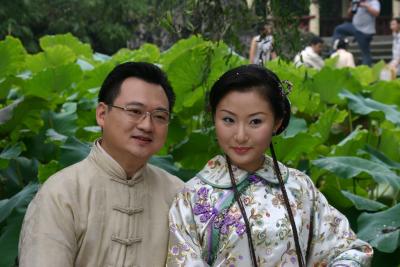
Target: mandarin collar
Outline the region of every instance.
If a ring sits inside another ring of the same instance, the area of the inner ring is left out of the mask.
[[[142,177],[146,164],[141,168],[131,177],[127,177],[126,173],[122,166],[103,149],[100,143],[102,139],[97,139],[94,144],[88,157],[91,160],[101,169],[108,174],[111,178],[116,179],[114,178],[120,179],[126,181],[136,181]]]
[[[214,187],[224,189],[231,188],[232,186],[228,168],[225,157],[221,155],[217,155],[217,156],[207,162],[206,166],[196,175],[199,178],[204,182]],[[271,157],[265,155],[265,159],[262,167],[254,172],[248,172],[239,168],[232,164],[232,169],[235,180],[238,185],[248,177],[254,174],[261,178],[269,183],[275,184],[279,184],[279,181],[275,173],[273,166],[273,161]],[[289,174],[288,168],[284,165],[282,163],[278,163],[284,182],[286,182],[288,178]]]

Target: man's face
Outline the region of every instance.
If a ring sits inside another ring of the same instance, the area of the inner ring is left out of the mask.
[[[399,32],[400,28],[399,26],[400,26],[398,22],[396,20],[392,20],[390,23],[390,28],[392,31],[393,32]]]
[[[313,49],[315,53],[320,54],[322,50],[322,43],[319,43],[312,45],[312,49]]]
[[[102,127],[103,133],[101,145],[117,162],[127,164],[133,161],[135,165],[140,164],[145,164],[150,157],[159,151],[165,142],[168,130],[168,124],[160,124],[152,120],[148,113],[143,119],[137,121],[132,114],[128,111],[113,107],[109,107],[104,103],[99,103],[96,113],[97,122]],[[169,104],[168,99],[163,89],[160,85],[149,83],[138,78],[130,77],[122,82],[120,92],[112,104],[116,106],[123,107],[146,113],[156,110],[162,110],[168,112],[169,108]]]

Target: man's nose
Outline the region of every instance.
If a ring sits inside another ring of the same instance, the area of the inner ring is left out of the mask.
[[[153,128],[153,124],[150,112],[145,112],[143,115],[143,116],[138,123],[137,126],[139,129],[143,129],[142,130],[147,132],[152,130]]]

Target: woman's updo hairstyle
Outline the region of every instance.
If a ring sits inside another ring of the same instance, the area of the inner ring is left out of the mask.
[[[213,117],[215,116],[216,108],[220,101],[229,93],[233,91],[242,92],[256,91],[262,95],[267,102],[271,105],[276,120],[282,119],[282,123],[279,129],[275,133],[276,136],[285,130],[289,123],[291,111],[290,103],[286,95],[287,93],[284,88],[282,83],[275,73],[264,67],[253,64],[236,67],[226,72],[215,82],[211,89],[209,96],[209,106]]]

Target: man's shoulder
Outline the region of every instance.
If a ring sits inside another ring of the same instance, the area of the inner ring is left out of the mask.
[[[94,175],[94,169],[89,166],[87,159],[83,159],[83,160],[62,169],[52,175],[45,181],[40,190],[41,191],[52,191],[57,192],[57,190],[66,191],[70,190],[77,186],[81,186],[84,181],[91,181],[90,177]]]

